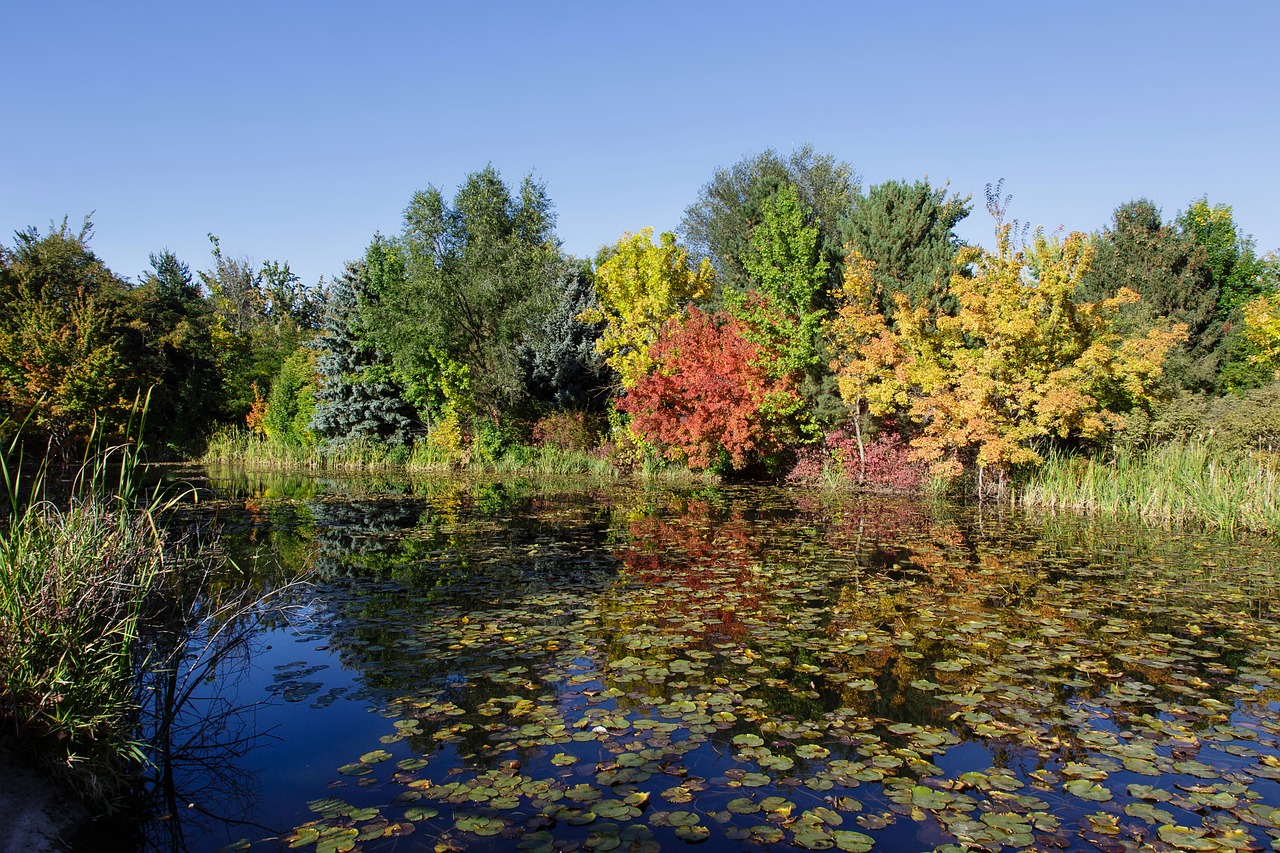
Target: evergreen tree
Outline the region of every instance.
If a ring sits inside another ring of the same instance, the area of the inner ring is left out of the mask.
[[[524,372],[526,391],[532,401],[558,409],[603,410],[617,379],[596,350],[596,343],[603,333],[605,321],[585,322],[579,318],[586,311],[599,311],[599,303],[590,271],[584,266],[570,268],[565,274],[560,301],[546,319],[536,342],[521,347],[519,358]]]
[[[1080,286],[1079,296],[1090,303],[1113,298],[1123,288],[1130,288],[1143,298],[1127,308],[1120,320],[1122,332],[1141,332],[1170,320],[1187,326],[1187,343],[1171,356],[1164,372],[1172,390],[1208,391],[1214,387],[1222,356],[1223,323],[1215,317],[1219,293],[1205,250],[1173,224],[1163,223],[1159,208],[1148,199],[1139,199],[1122,205],[1115,210],[1112,224],[1093,241],[1093,261]]]
[[[923,307],[933,311],[954,311],[955,305],[942,305],[942,294],[946,292],[955,255],[962,243],[953,228],[970,213],[969,199],[953,194],[948,198],[945,186],[934,189],[926,179],[909,184],[904,181],[892,180],[874,186],[860,199],[842,228],[845,241],[873,264],[872,276],[878,288],[881,310],[891,320],[896,303],[895,294],[903,293],[913,307]]]
[[[387,248],[379,237],[370,247],[363,262],[348,264],[344,274],[334,280],[328,295],[328,308],[323,323],[323,335],[317,340],[319,387],[315,393],[315,410],[309,427],[326,445],[339,446],[355,440],[378,441],[394,445],[408,444],[414,426],[413,409],[403,398],[402,390],[391,379],[389,358],[369,340],[363,309],[372,289],[368,271],[370,258],[379,261]]]
[[[167,249],[150,257],[151,270],[144,275],[142,283],[131,291],[133,319],[125,343],[124,355],[141,379],[152,386],[146,436],[153,441],[188,445],[203,435],[223,408],[222,381],[212,338],[212,313],[187,265]]]

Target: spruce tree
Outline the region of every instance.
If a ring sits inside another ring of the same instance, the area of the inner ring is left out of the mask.
[[[335,279],[330,291],[323,326],[324,333],[316,345],[320,353],[316,362],[321,384],[315,395],[316,409],[309,428],[328,446],[341,446],[359,439],[399,446],[409,443],[415,422],[413,408],[403,398],[401,389],[390,378],[389,359],[367,340],[361,307],[369,288],[366,261],[348,264],[343,274]],[[381,250],[382,243],[376,240],[369,253]]]
[[[529,398],[536,403],[556,409],[602,410],[617,380],[596,351],[595,345],[604,329],[605,322],[589,323],[579,320],[581,313],[600,307],[590,272],[584,266],[567,270],[562,280],[562,292],[559,302],[546,319],[535,342],[521,347],[519,357]]]

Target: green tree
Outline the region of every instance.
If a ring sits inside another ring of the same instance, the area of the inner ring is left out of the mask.
[[[395,247],[376,235],[362,261],[348,264],[343,274],[335,279],[329,291],[322,335],[317,339],[319,387],[315,394],[316,406],[309,428],[325,443],[338,446],[354,441],[377,441],[395,445],[407,444],[414,425],[414,412],[393,372],[390,356],[375,345],[369,323],[376,320],[379,295],[388,277],[403,278],[403,263]]]
[[[315,336],[323,295],[319,288],[312,290],[304,288],[285,263],[267,262],[258,268],[245,257],[224,254],[219,238],[211,234],[213,268],[199,273],[213,307],[212,341],[223,383],[224,419],[237,419],[249,413],[255,399],[255,387],[266,392],[286,359],[301,345]]]
[[[316,438],[310,427],[316,408],[315,392],[317,383],[315,351],[305,346],[299,348],[285,360],[271,384],[271,390],[263,420],[263,427],[269,440],[282,445],[315,445]]]
[[[872,267],[883,313],[891,320],[896,306],[896,294],[905,294],[911,307],[924,307],[936,312],[940,310],[954,311],[955,305],[942,305],[942,295],[947,290],[956,253],[963,243],[953,228],[971,212],[970,198],[953,193],[948,198],[946,186],[933,188],[926,179],[910,183],[894,180],[875,185],[859,199],[842,228],[845,239]]]
[[[1187,342],[1172,353],[1164,373],[1171,390],[1212,390],[1220,367],[1223,323],[1215,316],[1220,292],[1207,261],[1206,252],[1176,226],[1162,222],[1160,209],[1147,199],[1139,199],[1117,207],[1112,224],[1092,241],[1092,264],[1080,284],[1078,296],[1085,301],[1096,302],[1110,299],[1126,288],[1139,294],[1142,299],[1124,308],[1119,319],[1128,334],[1139,334],[1170,321],[1184,325],[1188,333]]]
[[[764,218],[764,206],[784,185],[793,184],[811,225],[818,227],[820,252],[827,263],[828,286],[838,285],[843,246],[839,222],[854,209],[860,178],[850,165],[829,154],[818,154],[807,144],[786,158],[770,149],[715,172],[711,181],[702,187],[697,200],[687,208],[678,230],[697,258],[710,259],[724,288],[746,290],[749,276],[745,266],[752,234]]]
[[[520,354],[528,396],[537,404],[563,410],[603,410],[617,380],[595,348],[604,330],[604,321],[585,322],[582,315],[599,311],[599,303],[589,265],[570,265],[563,276],[563,292],[557,305],[547,317],[535,341],[522,347]]]
[[[468,176],[449,204],[435,186],[414,195],[407,209],[401,246],[406,260],[406,276],[390,284],[379,306],[374,341],[393,356],[397,369],[421,389],[420,400],[439,395],[452,384],[457,408],[469,409],[467,415],[483,414],[492,422],[518,405],[524,384],[517,352],[552,306],[561,262],[551,202],[543,185],[526,176],[514,195],[491,165]]]
[[[151,440],[189,446],[205,433],[223,408],[222,381],[213,344],[211,308],[194,282],[189,267],[167,249],[150,256],[151,268],[129,295],[129,320],[123,355],[141,381],[152,386],[147,433]]]

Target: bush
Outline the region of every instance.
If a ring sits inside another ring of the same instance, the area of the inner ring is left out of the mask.
[[[866,491],[895,493],[917,491],[923,487],[927,474],[927,465],[911,460],[909,447],[898,434],[885,431],[864,444],[865,459],[860,458],[856,439],[841,428],[827,434],[821,443],[802,448],[798,454],[796,463],[787,477],[788,482],[828,482],[832,484],[851,484]]]
[[[535,445],[543,447],[552,447],[563,450],[589,451],[599,446],[603,430],[598,416],[582,411],[558,411],[547,415],[538,420],[533,427],[532,436]]]

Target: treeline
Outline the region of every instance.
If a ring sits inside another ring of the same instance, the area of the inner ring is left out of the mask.
[[[992,250],[963,244],[954,227],[972,212],[971,200],[923,181],[891,181],[864,189],[851,165],[805,147],[789,157],[766,151],[713,174],[674,233],[630,232],[589,260],[569,257],[560,248],[548,191],[530,178],[509,187],[492,166],[471,174],[450,198],[434,187],[412,196],[400,234],[373,237],[364,254],[330,282],[305,288],[283,263],[254,264],[224,255],[215,238],[211,267],[196,277],[168,251],[152,256],[152,269],[134,284],[107,271],[87,246],[88,231],[23,232],[2,254],[3,327],[0,331],[0,405],[10,427],[23,422],[58,444],[86,434],[92,419],[118,420],[134,396],[152,387],[152,437],[190,448],[219,424],[241,424],[278,447],[421,449],[454,461],[498,457],[513,447],[535,443],[590,452],[624,468],[660,457],[695,468],[812,475],[832,468],[869,486],[910,487],[927,474],[948,478],[974,471],[998,482],[1016,469],[1036,466],[1048,454],[1186,436],[1190,430],[1233,430],[1241,447],[1272,441],[1280,430],[1267,413],[1280,398],[1280,263],[1260,256],[1227,207],[1200,198],[1169,220],[1147,199],[1122,204],[1101,233],[1049,234],[1012,221],[998,185],[984,199],[996,229]],[[1215,422],[1215,411],[1252,412]]]

